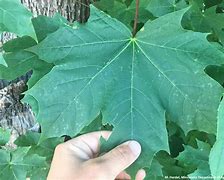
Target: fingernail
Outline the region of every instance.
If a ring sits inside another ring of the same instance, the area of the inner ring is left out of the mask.
[[[132,151],[134,155],[138,156],[141,152],[141,145],[136,141],[130,141],[128,144],[128,145]]]
[[[146,173],[144,169],[142,169],[138,171],[138,175],[144,180],[146,176]]]

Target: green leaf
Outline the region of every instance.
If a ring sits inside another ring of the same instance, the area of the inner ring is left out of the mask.
[[[89,125],[85,126],[80,132],[80,134],[84,134],[88,132],[88,133],[91,132],[103,130],[111,130],[113,129],[112,126],[111,126],[108,124],[104,125],[102,121],[103,118],[101,112],[100,115],[98,115],[96,119],[92,121]]]
[[[155,158],[162,167],[162,172],[163,176],[185,176],[190,172],[192,172],[192,168],[185,167],[184,165],[178,162],[179,161],[175,159],[170,156],[167,152],[161,151],[157,153]],[[158,170],[158,167],[157,168]]]
[[[95,6],[100,9],[104,11],[111,16],[117,19],[123,23],[130,29],[132,29],[135,16],[136,6],[136,2],[134,1],[129,5],[127,7],[126,3],[121,2],[119,1],[115,1],[111,2],[111,0],[104,0],[102,1],[98,1],[94,3]],[[144,23],[148,21],[149,19],[153,19],[153,18],[152,14],[148,11],[147,12],[146,8],[150,0],[141,0],[139,3],[139,10],[138,19],[138,23]]]
[[[222,64],[224,56],[221,52],[208,43],[205,34],[184,30],[181,26],[181,19],[186,10],[174,12],[147,23],[133,39],[131,32],[122,24],[92,7],[92,13],[88,23],[79,26],[75,29],[68,27],[63,27],[51,34],[44,40],[36,46],[27,49],[36,54],[44,61],[55,64],[54,68],[25,94],[34,98],[39,110],[37,116],[42,128],[42,137],[45,138],[66,135],[73,136],[79,133],[83,127],[89,124],[101,111],[103,116],[103,124],[109,123],[114,127],[112,135],[106,144],[102,149],[106,151],[129,139],[135,139],[141,143],[143,151],[138,161],[130,172],[135,173],[139,168],[150,166],[154,154],[161,150],[169,151],[166,127],[165,112],[169,113],[172,119],[186,132],[194,129],[214,133],[216,129],[216,112],[222,92],[222,87],[204,73],[204,68],[210,64]]]
[[[215,65],[211,65],[207,67],[206,68],[205,70],[207,74],[218,82],[220,83],[220,85],[224,86],[224,65],[217,66]]]
[[[28,36],[22,36],[24,37],[19,37],[15,39],[11,40],[7,42],[3,45],[3,50],[6,52],[15,52],[20,50],[24,50],[25,49],[33,46],[37,44],[35,40]]]
[[[176,158],[186,166],[194,167],[197,168],[194,172],[189,175],[189,178],[191,178],[199,176],[210,176],[211,174],[210,170],[209,169],[208,158],[210,151],[210,146],[206,143],[199,141],[198,142],[198,148],[196,149],[190,146],[185,146],[185,150]]]
[[[194,130],[192,131],[191,131],[188,133],[185,141],[187,142],[185,143],[195,148],[197,148],[198,147],[197,142],[198,140],[201,141],[208,143],[211,146],[213,146],[215,142],[215,138],[216,139],[214,134],[210,134],[203,132]]]
[[[10,131],[9,130],[5,130],[2,128],[0,128],[0,146],[4,146],[9,140],[10,138]]]
[[[184,150],[183,146],[185,138],[184,133],[175,123],[171,122],[167,122],[167,128],[169,139],[169,143],[170,153],[171,157],[176,157],[178,156],[180,152]]]
[[[45,157],[47,162],[50,162],[52,159],[54,152],[55,149],[57,145],[63,142],[64,142],[64,138],[48,138],[50,139],[42,140],[40,138],[38,144],[31,146],[31,147],[28,153],[29,155],[36,154],[37,154],[42,157]]]
[[[53,65],[40,60],[38,58],[35,54],[22,50],[17,52],[6,54],[4,56],[8,65],[8,67],[2,66],[0,64],[0,78],[10,80],[12,80],[18,77],[23,75],[29,71],[33,69],[34,71],[32,77],[29,81],[28,83],[29,87],[31,87],[40,79],[52,69]]]
[[[224,124],[224,101],[222,100],[219,107],[218,111],[218,115],[217,132],[217,138],[215,143],[213,147],[209,156],[209,162],[212,175],[212,176],[219,177],[224,175],[224,163],[223,165],[224,157],[224,150],[223,152],[224,146],[224,140],[223,142],[224,136],[223,132]],[[220,179],[222,178],[218,178],[216,179]]]
[[[40,137],[40,133],[29,132],[29,130],[26,134],[18,137],[15,142],[16,145],[22,147],[27,147],[37,145],[39,141]]]
[[[28,36],[24,36],[9,41],[3,45],[3,48],[7,53],[3,55],[7,63],[7,67],[0,65],[0,78],[2,79],[13,80],[18,77],[23,75],[29,71],[33,70],[32,78],[28,82],[28,86],[31,87],[53,68],[53,64],[47,63],[41,60],[35,55],[29,52],[25,51],[25,49],[36,45],[36,41]],[[60,16],[56,14],[53,18],[42,16],[37,17],[39,18],[34,18],[32,21],[34,25],[37,36],[38,41],[43,40],[49,34],[57,30],[61,26],[66,26],[66,20]],[[38,111],[38,108],[33,106],[34,113]],[[33,97],[29,97],[30,100]],[[1,55],[0,58],[1,60]]]
[[[115,2],[119,2],[120,1],[110,0],[99,0],[101,1],[96,1],[94,2],[94,6],[98,7],[97,8],[102,10],[103,11],[108,11],[109,8],[110,10],[110,7],[114,7]]]
[[[26,179],[27,175],[27,173],[31,170],[34,172],[45,165],[45,158],[41,157],[37,155],[33,155],[28,157],[26,157],[26,154],[29,149],[30,148],[17,148],[17,150],[10,152],[4,150],[0,150],[0,179],[15,180]]]
[[[29,168],[26,169],[27,175],[31,180],[34,179],[38,180],[42,179],[46,179],[49,169],[49,165],[47,163],[45,159],[45,157],[42,157],[36,154],[29,154],[25,156],[22,162],[23,163],[29,165]]]
[[[204,0],[204,4],[206,8],[207,8],[217,5],[224,2],[221,1],[223,0],[211,0],[213,1],[209,0]]]
[[[57,14],[53,17],[53,18],[45,16],[38,16],[37,18],[33,18],[32,21],[36,34],[38,42],[40,42],[44,39],[50,34],[56,31],[59,27],[68,26],[67,24],[68,22],[64,18]]]
[[[185,1],[183,0],[151,0],[149,3],[147,8],[154,16],[159,17],[172,12],[177,11],[186,7],[187,7],[187,5]]]
[[[19,36],[28,35],[34,38],[36,37],[34,31],[31,20],[32,16],[32,13],[27,10],[19,1],[1,0],[0,1],[0,31],[5,31],[12,32],[18,35]]]
[[[189,178],[193,180],[196,178],[194,177],[202,177],[206,178],[204,177],[209,177],[210,180],[211,178],[211,176],[208,164],[207,163],[205,164],[201,164],[197,170],[196,170],[192,173],[188,175]]]
[[[42,157],[45,157],[47,161],[51,161],[51,160],[53,156],[54,150],[56,146],[64,141],[64,138],[51,138],[43,140],[41,140],[41,135],[40,133],[28,132],[26,134],[19,137],[17,139],[15,142],[16,145],[20,147],[30,147],[29,152],[28,150],[27,154],[30,155],[36,154]]]
[[[30,177],[30,180],[42,180],[47,179],[48,174],[50,167],[49,165],[41,168],[35,169],[35,171],[30,171],[29,175],[27,176]]]
[[[0,65],[3,65],[7,67],[7,62],[6,64],[5,60],[3,56],[3,54],[4,53],[0,52]]]
[[[2,65],[0,65],[0,78],[2,79],[13,80],[20,76],[24,75],[26,73],[31,70],[33,70],[33,74],[31,78],[28,82],[29,87],[31,87],[37,82],[46,74],[52,69],[53,65],[54,64],[47,63],[39,59],[38,58],[35,54],[28,52],[23,49],[30,47],[31,47],[37,43],[30,37],[26,36],[23,37],[14,39],[4,44],[3,48],[7,53],[4,54],[4,59],[5,59],[8,66],[6,67]]]
[[[3,56],[3,47],[1,46],[3,46],[1,42],[0,43],[0,65],[3,65],[7,67],[7,65]],[[1,36],[1,31],[0,33],[0,38]]]
[[[183,19],[184,28],[191,29],[194,31],[202,32],[206,32],[210,33],[213,32],[218,38],[219,40],[223,45],[224,41],[224,30],[223,32],[224,24],[224,14],[222,13],[216,13],[216,6],[210,7],[209,9],[203,10],[199,7],[197,3],[193,2],[192,5],[192,7],[190,9],[185,15]]]
[[[158,180],[162,179],[160,180],[164,179],[163,176],[162,167],[156,159],[154,158],[153,160],[150,168],[146,170],[146,178],[150,179],[151,180]]]

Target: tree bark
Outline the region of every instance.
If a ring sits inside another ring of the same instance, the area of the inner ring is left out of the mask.
[[[56,13],[60,13],[63,16],[69,21],[72,22],[76,20],[81,23],[83,23],[87,21],[89,17],[89,13],[90,9],[89,8],[90,0],[21,0],[21,1],[33,14],[35,16],[39,15],[52,16]]]

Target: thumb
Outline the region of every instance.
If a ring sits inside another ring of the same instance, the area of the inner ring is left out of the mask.
[[[96,163],[99,162],[102,170],[101,172],[105,172],[107,173],[107,177],[109,175],[112,177],[108,177],[113,179],[117,177],[118,173],[119,174],[132,164],[139,156],[141,152],[141,147],[139,143],[135,141],[128,141],[118,146],[109,152],[100,157],[95,159]]]

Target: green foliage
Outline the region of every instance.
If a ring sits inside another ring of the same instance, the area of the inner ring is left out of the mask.
[[[2,65],[7,66],[7,65],[4,58],[3,59],[3,55],[0,51],[0,65]]]
[[[209,65],[211,66],[207,66],[205,70],[206,70],[206,73],[218,82],[223,86],[224,86],[224,75],[223,77],[224,73],[224,65],[217,66],[215,65]]]
[[[224,167],[223,163],[224,157],[223,158],[224,141],[223,143],[224,136],[223,132],[224,124],[224,102],[223,99],[219,107],[218,111],[217,134],[217,138],[216,142],[213,147],[210,154],[209,158],[209,162],[212,175],[215,176],[219,177],[224,175]],[[221,179],[220,177],[219,179]]]
[[[31,20],[32,16],[32,12],[31,14],[23,5],[21,5],[19,0],[0,0],[0,33],[4,31],[16,33],[18,36],[28,35],[34,38],[35,38],[35,35]]]
[[[162,167],[159,162],[155,159],[153,159],[151,166],[149,169],[146,169],[148,179],[157,180],[164,179],[163,176]]]
[[[33,26],[31,21],[32,15],[23,5],[21,5],[19,0],[0,0],[0,36],[1,38],[1,33],[5,31],[14,33],[19,36],[27,35],[32,37],[35,38],[36,38]],[[7,64],[3,55],[1,44],[0,45],[0,66],[7,66]]]
[[[176,11],[177,11],[186,7],[187,7],[187,5],[185,1],[186,0],[150,0],[150,1],[147,7],[148,10],[153,13],[154,16],[159,17],[166,14]]]
[[[205,35],[181,29],[180,22],[185,11],[179,11],[162,17],[152,22],[148,22],[135,38],[131,38],[131,32],[119,22],[92,8],[91,18],[85,26],[79,26],[75,29],[68,27],[63,27],[35,46],[27,50],[31,52],[37,54],[39,58],[49,63],[55,64],[54,68],[31,89],[25,95],[32,96],[38,103],[39,111],[37,115],[39,121],[45,120],[42,124],[42,136],[46,138],[65,135],[73,136],[80,132],[83,127],[96,117],[100,111],[103,115],[103,123],[108,123],[114,126],[114,132],[103,150],[107,150],[128,139],[135,139],[141,142],[143,149],[143,153],[135,167],[135,171],[142,166],[148,166],[154,154],[160,150],[168,150],[168,146],[164,112],[167,111],[173,119],[177,119],[177,124],[186,132],[193,129],[201,130],[212,133],[216,132],[216,111],[221,95],[221,87],[204,73],[203,69],[210,63],[211,58],[215,64],[220,64],[223,54],[208,43]],[[59,101],[55,99],[64,94],[66,89],[66,95]],[[41,94],[39,87],[45,87]],[[168,20],[172,25],[165,24]],[[151,146],[155,141],[157,145]],[[206,52],[199,56],[200,52]],[[61,123],[66,124],[61,127]],[[147,137],[152,137],[146,141]]]
[[[96,7],[104,11],[111,16],[117,19],[123,23],[130,29],[132,29],[134,20],[136,7],[136,3],[135,1],[131,1],[127,2],[128,1],[110,0],[99,0],[101,1],[96,1],[94,4]],[[153,15],[149,12],[146,8],[150,1],[151,0],[141,0],[139,6],[139,14],[138,18],[139,28],[143,26],[141,25],[145,23],[150,19],[154,19]]]
[[[59,29],[59,28],[64,26],[68,26],[66,19],[57,14],[52,18],[51,18],[44,16],[39,16],[36,18],[32,19],[32,21],[36,34],[38,42],[40,42],[44,39],[50,34],[54,32]]]
[[[5,130],[1,128],[0,129],[0,146],[3,146],[9,141],[10,137],[10,131],[6,129],[7,130]]]
[[[41,133],[33,133],[29,132],[17,139],[18,150],[11,152],[0,149],[0,179],[24,179],[29,176],[31,179],[46,178],[55,147],[60,143],[64,141],[64,137],[75,137],[81,134],[98,130],[113,130],[112,135],[108,141],[103,141],[101,151],[105,152],[125,141],[131,139],[137,140],[141,143],[143,151],[138,161],[127,170],[133,177],[139,168],[145,168],[147,172],[147,179],[162,179],[166,176],[186,176],[193,177],[197,176],[224,175],[223,168],[219,160],[222,152],[223,140],[221,131],[222,127],[222,104],[220,105],[217,124],[217,111],[223,91],[224,75],[223,66],[224,62],[223,39],[223,23],[222,4],[218,0],[213,2],[200,0],[187,1],[181,0],[174,1],[146,0],[140,1],[138,31],[134,38],[132,34],[134,18],[136,9],[134,0],[123,1],[119,0],[101,0],[94,3],[101,11],[92,6],[90,20],[85,24],[70,24],[58,14],[52,18],[41,16],[31,19],[35,33],[34,37],[30,35],[31,30],[26,29],[24,24],[18,28],[24,30],[16,33],[21,36],[4,44],[2,48],[5,52],[3,56],[7,65],[0,61],[0,78],[11,80],[33,69],[33,74],[28,83],[28,89],[23,100],[31,104],[41,128]],[[9,135],[0,130],[0,144],[3,145],[8,141]],[[11,14],[10,3],[18,3],[13,1],[0,0],[6,2],[8,10],[3,11]],[[20,16],[25,16],[27,11],[17,5]],[[17,23],[4,20],[3,28],[9,23],[9,27]],[[31,22],[30,15],[27,21],[19,21],[27,23]],[[215,135],[218,139],[215,144]],[[37,38],[37,42],[32,37]]]
[[[17,150],[10,152],[4,150],[0,150],[0,175],[1,179],[13,180],[17,180],[17,179],[21,180],[26,179],[28,173],[32,178],[32,174],[41,169],[45,168],[45,158],[39,156],[35,154],[29,155],[31,156],[26,156],[27,151],[28,153],[29,148],[17,148]],[[42,176],[40,175],[39,177],[41,178]]]
[[[107,130],[111,131],[113,130],[113,126],[112,126],[108,124],[103,124],[102,119],[103,118],[101,113],[99,116],[88,125],[83,128],[80,132],[80,134],[85,134],[87,132],[91,132],[103,130]]]
[[[41,137],[42,136],[38,133],[28,132],[27,134],[20,137],[16,140],[15,144],[21,147],[31,147],[27,153],[28,154],[32,155],[33,154],[37,154],[41,156],[46,158],[47,161],[49,161],[52,157],[54,150],[56,146],[64,141],[64,138],[50,138],[46,140],[42,140]]]
[[[7,64],[7,67],[0,65],[0,78],[3,79],[12,80],[20,76],[21,76],[32,69],[34,73],[30,81],[29,82],[29,87],[31,87],[40,79],[52,69],[53,65],[54,64],[47,63],[39,59],[38,58],[35,54],[28,52],[23,49],[25,49],[32,46],[36,44],[36,43],[32,38],[28,36],[23,36],[25,37],[18,38],[10,41],[4,44],[3,48],[6,53],[3,55],[5,60]]]
[[[196,149],[190,146],[185,146],[185,150],[177,157],[177,161],[178,160],[186,166],[190,167],[191,168],[195,168],[195,171],[190,174],[189,175],[190,179],[192,177],[202,176],[200,177],[206,176],[204,177],[209,176],[211,175],[208,162],[208,158],[211,147],[206,143],[199,141],[196,143],[198,144],[198,148]]]
[[[217,40],[215,41],[218,41],[222,43],[224,43],[224,33],[223,29],[224,27],[224,23],[223,18],[224,20],[224,15],[221,13],[217,13],[216,11],[217,7],[215,6],[213,6],[207,9],[201,9],[200,4],[198,4],[195,2],[193,2],[192,5],[191,9],[185,14],[185,18],[183,19],[183,23],[185,27],[186,28],[201,32],[213,33]]]

